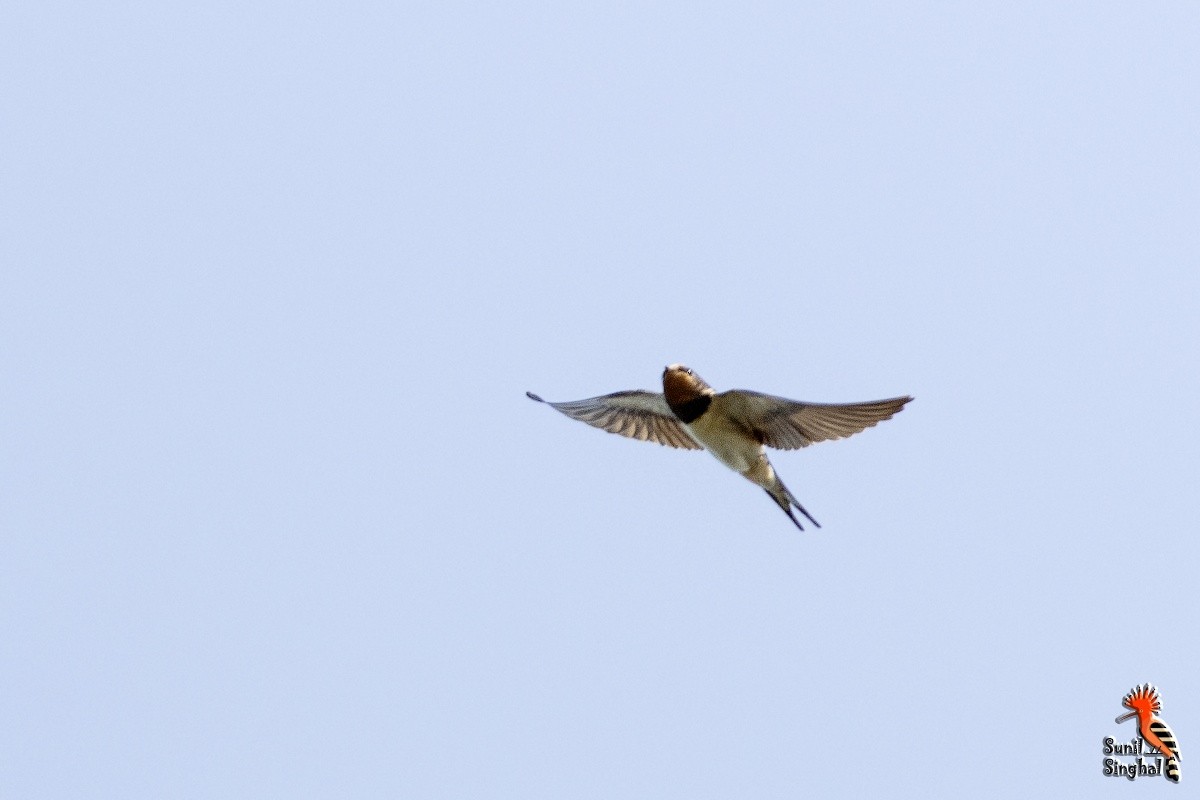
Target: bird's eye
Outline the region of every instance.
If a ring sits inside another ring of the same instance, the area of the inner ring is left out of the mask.
[[[685,373],[689,375],[693,375],[693,370],[689,368],[685,368]]]

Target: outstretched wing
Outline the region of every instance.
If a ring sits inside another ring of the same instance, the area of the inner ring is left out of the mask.
[[[536,401],[546,403],[569,417],[609,432],[640,440],[683,449],[703,449],[688,434],[679,420],[672,414],[662,394],[638,390],[626,391],[588,399],[555,403],[546,401],[529,391],[526,395]]]
[[[806,403],[746,390],[732,390],[716,395],[714,405],[719,403],[723,411],[746,425],[753,436],[767,446],[784,450],[801,448],[815,442],[845,438],[892,417],[913,399],[907,396],[871,402],[847,404],[828,404]]]

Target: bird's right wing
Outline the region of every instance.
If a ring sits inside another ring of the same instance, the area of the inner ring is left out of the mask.
[[[769,447],[787,450],[800,448],[816,442],[847,437],[890,418],[913,399],[907,396],[863,403],[829,404],[800,402],[748,390],[731,390],[717,395],[715,400],[726,414],[742,422],[755,437]]]
[[[529,391],[526,395],[536,401],[546,403],[567,416],[609,432],[640,440],[683,449],[704,449],[694,441],[671,411],[661,393],[636,390],[622,392],[576,401],[548,402]]]

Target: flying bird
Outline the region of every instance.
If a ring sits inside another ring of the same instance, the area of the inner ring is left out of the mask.
[[[663,370],[663,393],[640,390],[624,391],[583,400],[549,403],[530,391],[527,397],[551,406],[567,416],[612,433],[682,449],[707,450],[721,463],[764,489],[800,530],[805,530],[793,512],[793,507],[819,529],[820,525],[780,480],[765,452],[766,447],[788,450],[804,447],[815,442],[845,438],[891,417],[913,399],[908,396],[863,403],[829,404],[800,402],[753,391],[736,389],[718,393],[689,367],[674,363]]]

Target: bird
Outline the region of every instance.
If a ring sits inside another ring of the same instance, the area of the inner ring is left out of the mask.
[[[763,489],[801,531],[805,529],[794,513],[793,507],[817,528],[822,527],[779,478],[766,453],[765,447],[788,450],[806,447],[812,443],[845,438],[892,417],[914,398],[906,396],[861,403],[834,404],[802,402],[749,390],[735,389],[718,393],[688,366],[673,363],[663,369],[661,393],[642,390],[623,391],[577,401],[549,402],[533,392],[525,392],[530,399],[549,405],[569,417],[611,433],[681,449],[706,450],[721,463]]]
[[[1149,683],[1135,687],[1123,698],[1122,705],[1133,710],[1116,718],[1116,722],[1120,723],[1137,716],[1141,737],[1149,744],[1159,751],[1166,759],[1166,777],[1177,784],[1180,780],[1180,771],[1179,767],[1180,751],[1174,734],[1167,725],[1157,714],[1161,709],[1161,701],[1157,688]]]

